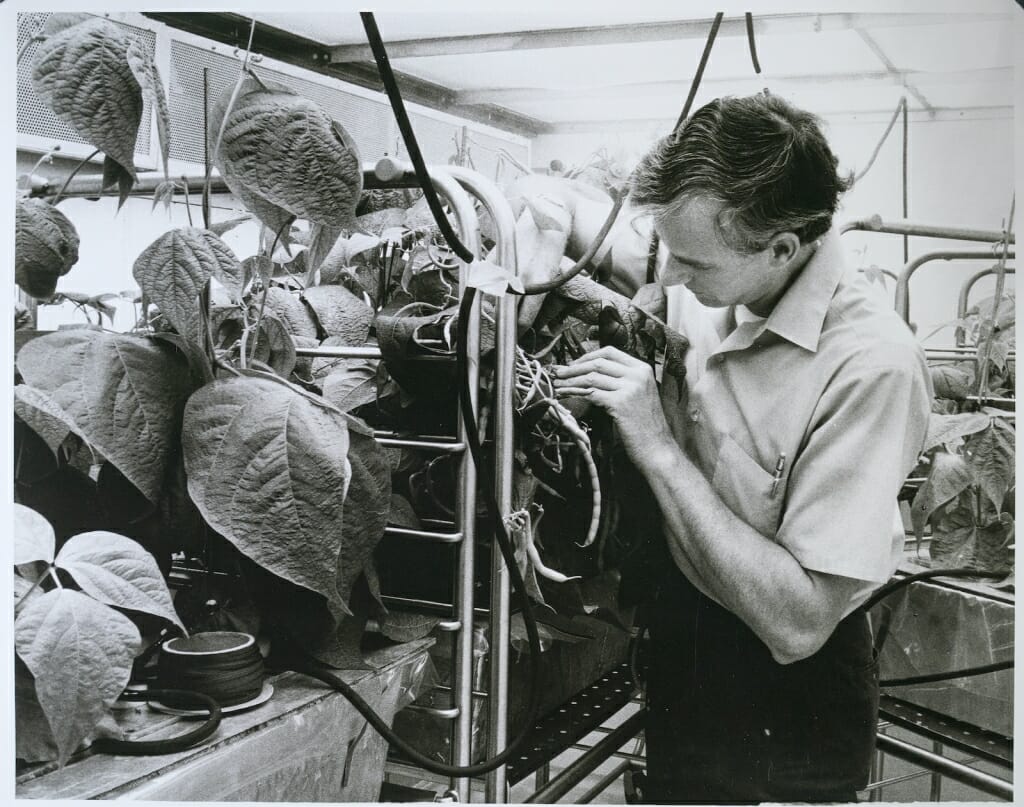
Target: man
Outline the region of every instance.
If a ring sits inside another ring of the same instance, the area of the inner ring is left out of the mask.
[[[815,118],[770,95],[715,100],[695,113],[676,136],[664,139],[643,159],[634,177],[632,203],[649,210],[666,256],[659,277],[669,296],[669,323],[691,339],[686,390],[665,375],[660,391],[649,365],[612,348],[597,350],[554,372],[559,395],[583,394],[610,414],[632,463],[645,478],[661,510],[669,561],[651,604],[646,800],[653,802],[853,801],[866,780],[877,720],[877,672],[866,614],[857,607],[895,571],[904,540],[895,499],[923,444],[932,393],[923,354],[907,326],[856,272],[845,271],[831,220],[846,184]]]

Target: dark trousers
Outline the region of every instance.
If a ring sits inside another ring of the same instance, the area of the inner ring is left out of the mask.
[[[679,573],[671,572],[659,587],[650,611],[650,638],[647,668],[648,718],[646,731],[647,771],[643,799],[651,803],[754,803],[763,801],[840,802],[856,801],[856,790],[866,785],[877,725],[878,675],[866,613],[856,611],[841,622],[825,645],[813,657],[786,665],[776,663],[761,640],[734,615],[700,593]]]

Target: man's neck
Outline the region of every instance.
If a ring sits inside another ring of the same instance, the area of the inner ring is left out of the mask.
[[[776,305],[809,262],[819,247],[819,241],[815,241],[802,245],[794,257],[782,283],[775,291],[746,306],[753,314],[762,317],[768,317]]]

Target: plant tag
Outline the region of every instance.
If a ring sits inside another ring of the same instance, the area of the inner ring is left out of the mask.
[[[487,261],[473,261],[468,267],[467,286],[496,297],[503,297],[508,290],[524,295],[525,290],[520,279],[507,270]]]

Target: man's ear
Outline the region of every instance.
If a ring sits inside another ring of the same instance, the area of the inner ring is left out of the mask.
[[[773,236],[768,245],[769,260],[772,265],[782,267],[789,263],[795,257],[801,246],[800,239],[795,233],[784,231]]]

